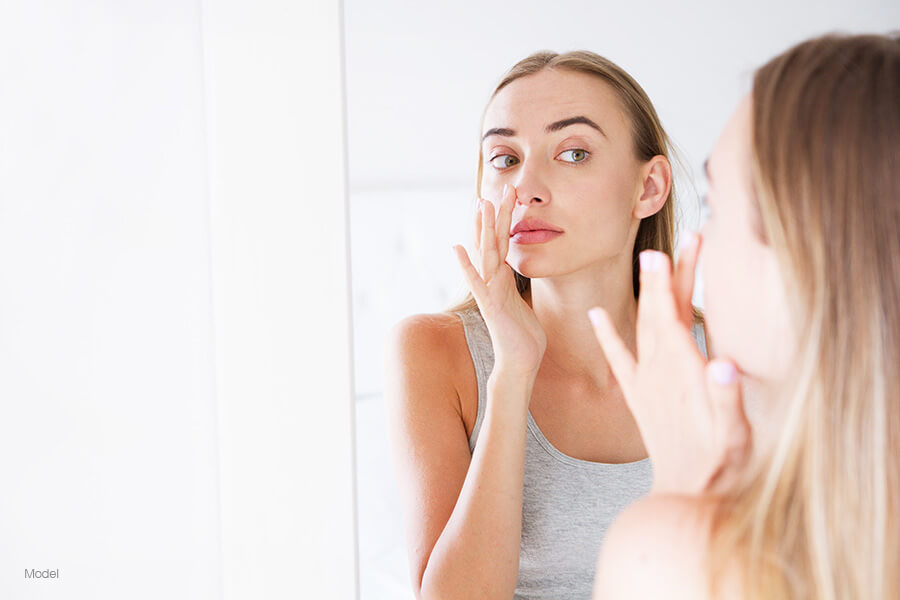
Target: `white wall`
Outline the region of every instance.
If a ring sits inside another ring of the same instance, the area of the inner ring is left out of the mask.
[[[0,2],[0,598],[132,599],[355,598],[356,592],[351,365],[340,6],[339,0],[59,0],[51,2]],[[58,579],[26,580],[25,569],[56,570]]]
[[[357,595],[354,506],[350,297],[345,171],[340,6],[338,0],[299,2],[295,0],[212,0],[205,3],[205,30],[208,47],[211,146],[214,303],[216,328],[217,388],[221,418],[223,535],[225,598],[323,598],[348,599]]]
[[[164,2],[106,2],[4,3],[0,23],[0,487],[0,594],[3,598],[217,598],[221,595],[218,526],[217,465],[210,290],[210,250],[199,4],[172,0]],[[24,580],[24,569],[59,569],[59,580]]]

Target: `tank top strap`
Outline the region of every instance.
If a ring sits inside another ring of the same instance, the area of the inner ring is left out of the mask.
[[[469,440],[470,452],[474,452],[475,447],[486,409],[487,382],[493,367],[494,360],[492,342],[486,325],[477,307],[464,311],[460,311],[455,313],[461,318],[469,351],[473,362],[477,381],[478,395],[477,416]]]

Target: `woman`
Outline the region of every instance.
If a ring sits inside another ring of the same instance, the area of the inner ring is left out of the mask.
[[[485,197],[475,217],[480,274],[461,247],[455,248],[474,296],[443,314],[410,316],[395,327],[388,352],[385,379],[391,441],[401,491],[414,590],[419,598],[590,598],[598,549],[606,527],[620,510],[648,491],[653,476],[641,436],[590,330],[586,310],[604,305],[632,345],[638,289],[636,256],[649,247],[671,256],[674,224],[672,173],[667,154],[667,139],[649,99],[637,83],[616,65],[588,51],[560,55],[544,52],[528,57],[513,67],[494,92],[483,116],[478,195]],[[702,346],[705,342],[700,324],[693,331]]]
[[[703,230],[706,317],[716,350],[740,368],[719,367],[718,378],[703,379],[704,361],[691,350],[686,327],[677,310],[684,298],[673,285],[668,258],[656,252],[644,254],[636,363],[602,310],[594,311],[595,329],[643,433],[658,478],[650,495],[631,506],[616,520],[603,547],[594,598],[821,598],[878,599],[900,596],[900,229],[900,40],[895,36],[827,36],[804,42],[771,60],[755,74],[752,91],[728,122],[708,162],[710,218]],[[655,379],[665,377],[681,402],[667,407],[654,396]],[[753,432],[752,451],[746,451],[747,431],[740,405],[741,388],[748,405]],[[690,279],[697,242],[673,278]],[[673,431],[690,431],[696,443],[684,448],[672,436]],[[718,460],[697,464],[694,459],[701,446]]]

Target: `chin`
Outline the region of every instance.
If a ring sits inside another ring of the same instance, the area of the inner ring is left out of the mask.
[[[545,266],[539,264],[539,261],[533,260],[519,260],[514,262],[508,261],[513,270],[525,277],[530,279],[547,277],[553,275],[555,272]]]

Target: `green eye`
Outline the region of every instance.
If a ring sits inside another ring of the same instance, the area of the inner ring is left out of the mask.
[[[500,169],[504,169],[519,163],[519,159],[511,155],[499,155],[492,158],[489,162],[496,168]]]
[[[588,154],[585,150],[581,149],[571,149],[563,152],[559,154],[558,158],[563,157],[560,159],[566,162],[582,162],[587,158]]]

